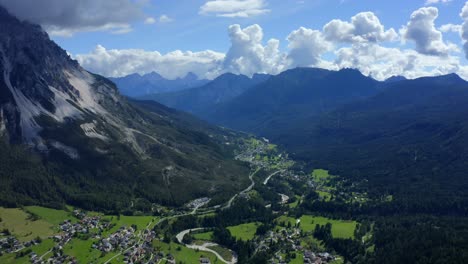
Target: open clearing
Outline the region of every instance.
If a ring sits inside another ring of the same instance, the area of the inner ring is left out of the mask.
[[[73,216],[71,212],[67,212],[63,210],[59,210],[42,207],[36,206],[28,206],[24,208],[26,211],[36,215],[40,217],[40,219],[44,220],[49,223],[55,226],[57,226],[65,220],[67,219],[72,221],[77,221],[77,219]]]
[[[327,170],[321,169],[315,169],[312,173],[312,177],[317,181],[324,181],[330,178],[331,176]]]
[[[333,238],[354,238],[354,232],[356,228],[357,222],[355,221],[335,220],[323,217],[312,216],[308,215],[305,215],[300,218],[301,220],[301,229],[305,231],[314,231],[316,225],[325,225],[328,223],[332,223],[332,234]]]
[[[54,225],[42,219],[34,220],[33,222],[29,214],[22,210],[17,208],[12,209],[8,208],[0,208],[0,217],[2,220],[0,223],[0,227],[2,230],[6,228],[15,236],[21,241],[29,241],[37,237],[46,238],[49,236],[54,234]]]
[[[317,224],[320,225],[325,225],[328,223],[332,223],[332,236],[335,238],[354,238],[354,232],[357,225],[357,221],[337,220],[331,219],[324,217],[319,216],[303,215],[300,219],[300,227],[303,231],[308,232],[313,232]],[[296,225],[297,220],[291,217],[285,216],[280,216],[275,220],[277,224],[277,228],[281,228],[280,225],[283,222],[286,227],[289,221],[292,227]]]
[[[192,235],[195,240],[211,241],[212,239],[213,232],[212,231],[208,231],[210,232],[207,232],[195,234]]]
[[[228,227],[227,229],[231,232],[231,235],[237,239],[240,239],[245,241],[253,239],[256,233],[259,223],[246,223],[248,224],[243,224],[235,226]]]

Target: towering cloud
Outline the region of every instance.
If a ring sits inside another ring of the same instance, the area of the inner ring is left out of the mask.
[[[290,51],[288,56],[288,60],[289,67],[305,66],[316,66],[320,62],[322,54],[332,49],[332,44],[325,40],[321,32],[317,30],[309,29],[302,27],[297,30],[293,31],[287,38],[289,42],[288,47]]]
[[[468,59],[468,2],[466,2],[464,6],[460,15],[464,22],[463,22],[461,30],[461,35],[464,42],[464,49],[466,58]]]
[[[279,73],[283,68],[282,56],[279,51],[279,41],[275,39],[269,40],[266,45],[263,45],[263,29],[258,25],[253,25],[242,29],[239,24],[229,26],[229,34],[231,41],[231,46],[226,56],[224,63],[224,70],[235,73],[240,73],[248,75],[252,75],[255,73]]]
[[[455,46],[444,42],[441,32],[435,28],[435,21],[438,16],[438,9],[434,7],[425,7],[419,9],[412,13],[410,20],[406,26],[402,28],[401,33],[405,40],[413,41],[416,45],[416,50],[422,54],[438,56],[447,56],[452,51],[456,50]]]

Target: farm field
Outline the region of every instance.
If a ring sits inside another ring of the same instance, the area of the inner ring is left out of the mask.
[[[305,231],[314,231],[316,225],[324,225],[328,223],[332,223],[332,234],[333,238],[353,238],[355,229],[356,229],[357,223],[356,221],[337,220],[329,219],[324,217],[316,216],[305,215],[300,218],[301,220],[301,229]]]
[[[36,215],[41,219],[49,223],[54,225],[58,225],[67,219],[73,221],[71,222],[75,222],[78,220],[71,214],[73,213],[62,210],[59,210],[53,209],[37,206],[27,206],[26,208],[25,206],[25,211],[29,212],[32,214]]]
[[[37,237],[46,238],[54,233],[55,225],[43,219],[33,219],[31,215],[24,211],[18,208],[0,208],[0,217],[2,221],[0,223],[0,229],[8,229],[18,240],[23,241],[29,241]]]

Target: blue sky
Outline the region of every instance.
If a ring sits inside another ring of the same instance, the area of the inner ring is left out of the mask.
[[[164,53],[178,49],[196,51],[209,49],[226,53],[230,45],[226,30],[230,24],[239,24],[244,27],[253,24],[258,24],[263,28],[266,39],[275,38],[282,40],[286,38],[290,32],[302,26],[310,28],[320,29],[332,19],[348,20],[357,13],[365,11],[371,11],[375,13],[386,27],[391,27],[398,29],[407,22],[412,12],[421,7],[425,6],[425,0],[394,0],[390,1],[380,0],[307,0],[302,2],[294,0],[269,0],[267,7],[271,11],[267,14],[246,18],[225,18],[212,15],[199,15],[199,9],[207,1],[199,0],[152,0],[144,7],[144,11],[147,16],[158,18],[162,15],[168,15],[173,21],[169,23],[158,23],[147,25],[140,21],[133,24],[134,30],[127,34],[112,34],[107,32],[78,33],[71,37],[53,36],[54,40],[73,54],[86,53],[92,50],[96,45],[101,44],[107,48],[118,49],[138,48],[148,50],[157,50]],[[439,17],[436,24],[441,25],[451,23],[460,25],[461,21],[459,14],[465,2],[455,0],[450,2],[433,5],[439,9]],[[461,42],[460,38],[455,34],[447,34],[445,39],[455,42]],[[281,49],[287,49],[284,44]]]
[[[380,80],[396,75],[402,75],[408,78],[455,73],[468,80],[468,64],[466,58],[468,49],[468,3],[463,0],[225,0],[14,0],[0,0],[0,4],[20,18],[41,24],[56,42],[65,49],[87,69],[105,76],[122,76],[134,73],[144,74],[155,71],[170,79],[182,77],[192,71],[201,78],[212,79],[226,72],[249,75],[260,73],[277,74],[285,70],[296,67],[318,67],[333,70],[344,68],[356,68],[365,74]]]

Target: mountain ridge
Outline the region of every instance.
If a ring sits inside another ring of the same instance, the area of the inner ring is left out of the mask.
[[[1,191],[0,202],[4,204],[35,204],[59,202],[66,203],[89,209],[107,209],[121,210],[128,207],[134,200],[143,200],[147,204],[156,203],[170,205],[180,205],[192,199],[209,196],[213,198],[213,202],[220,202],[248,184],[248,167],[243,163],[234,160],[233,147],[226,144],[237,139],[239,134],[200,123],[193,118],[175,111],[169,111],[160,105],[154,104],[151,110],[142,107],[120,95],[114,83],[104,77],[87,72],[62,49],[52,41],[39,26],[19,21],[0,7],[0,89],[0,137],[5,150],[2,159],[13,164],[30,163],[29,167],[12,168],[6,164],[0,166]]]
[[[108,78],[116,84],[122,94],[131,97],[143,97],[154,94],[179,91],[201,86],[209,82],[208,80],[200,79],[192,72],[187,73],[183,78],[179,78],[172,80],[167,79],[154,71],[143,75],[136,73],[121,77],[114,77]]]
[[[212,81],[202,86],[177,92],[157,94],[155,95],[144,97],[146,99],[150,99],[180,110],[195,114],[200,117],[204,117],[206,113],[211,111],[218,105],[228,101],[242,94],[246,91],[258,84],[263,82],[270,78],[270,75],[260,74],[255,74],[250,78],[244,75],[238,75],[231,73],[226,73],[221,75]]]

